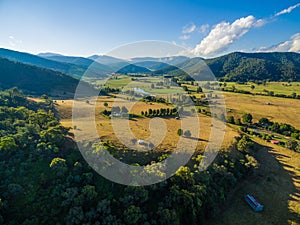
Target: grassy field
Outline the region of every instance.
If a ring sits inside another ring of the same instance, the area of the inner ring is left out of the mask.
[[[254,116],[254,121],[258,120],[262,117],[267,117],[273,121],[290,124],[294,126],[298,129],[300,129],[300,107],[299,100],[293,99],[279,98],[267,96],[259,96],[247,95],[227,92],[224,93],[226,105],[228,116],[232,115],[236,117],[241,117],[245,113],[250,113]]]
[[[260,84],[262,85],[258,85],[254,83],[248,82],[246,83],[248,84],[239,84],[235,82],[226,82],[226,88],[231,88],[233,85],[236,89],[241,90],[249,91],[253,93],[258,93],[262,94],[266,93],[265,90],[270,91],[274,91],[275,94],[281,94],[290,95],[294,92],[298,94],[299,96],[300,92],[300,82],[293,82],[289,83],[285,82],[267,82],[266,85]],[[254,85],[254,89],[252,91],[251,86]]]
[[[101,112],[105,109],[110,110],[114,103],[116,106],[118,103],[122,104],[128,108],[130,108],[129,103],[119,102],[117,101],[123,101],[110,97],[105,97],[103,96],[98,98],[96,106],[96,114],[95,119],[98,133],[101,140],[113,142],[117,147],[122,147],[122,145],[116,136],[112,124],[112,120],[102,115]],[[182,120],[177,120],[173,117],[168,118],[161,118],[161,122],[165,124],[167,129],[165,137],[161,144],[157,148],[157,150],[164,151],[174,150],[179,139],[177,131],[181,126]],[[151,134],[149,126],[151,122],[152,118],[141,117],[143,118],[135,118],[129,121],[129,125],[132,132],[137,139],[146,140]],[[199,137],[198,150],[202,151],[205,149],[211,133],[211,118],[205,115],[199,114],[200,132],[198,136],[195,134],[191,136],[198,139]],[[72,112],[73,100],[59,100],[56,101],[58,113],[60,114],[61,122],[64,126],[71,127],[75,125],[78,130],[81,127],[72,123]],[[140,115],[141,111],[148,111],[148,109],[173,108],[170,106],[166,106],[165,104],[155,103],[137,102],[131,109],[129,113]],[[233,141],[233,137],[238,135],[236,132],[229,127],[226,131],[225,137],[223,143],[223,147],[229,146]],[[90,105],[84,101],[82,101],[82,108],[90,107]],[[108,107],[104,107],[104,102],[108,103]]]

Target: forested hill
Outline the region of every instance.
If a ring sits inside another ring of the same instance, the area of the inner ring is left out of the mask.
[[[75,92],[77,86],[79,81],[72,77],[59,72],[41,68],[17,62],[10,61],[4,58],[0,58],[0,87],[5,88],[17,87],[26,91],[30,93],[39,94],[50,94],[54,95],[71,94]]]
[[[288,52],[282,53],[245,53],[235,52],[220,57],[208,59],[204,59],[204,62],[210,67],[216,78],[227,81],[242,81],[259,80],[282,81],[300,81],[300,54]],[[203,60],[202,58],[191,58],[175,66],[177,67],[171,66],[167,67],[155,72],[155,74],[172,74],[176,76],[181,73],[180,72],[179,68],[190,74],[201,74],[201,70],[203,69],[203,63],[198,63]]]
[[[260,80],[283,81],[300,81],[300,54],[288,52],[284,53],[244,53],[236,52],[227,55],[212,59],[207,59],[206,62],[211,69],[214,73],[216,77],[231,81],[239,81]]]

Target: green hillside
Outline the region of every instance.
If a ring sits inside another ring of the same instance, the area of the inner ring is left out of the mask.
[[[20,52],[6,49],[0,48],[0,57],[8,59],[12,61],[14,61],[35,66],[53,70],[61,72],[65,74],[71,75],[77,78],[80,78],[86,71],[87,67],[73,64],[70,63],[60,62],[48,59],[27,53]],[[95,72],[97,71],[89,71],[88,77],[89,76],[95,77],[96,76],[103,77],[105,71],[100,70],[102,71]]]
[[[180,74],[178,67],[191,75],[194,75],[205,73],[206,68],[203,63],[206,63],[214,74],[217,79],[228,81],[238,81],[242,82],[247,81],[261,80],[278,81],[300,81],[300,54],[296,53],[246,53],[234,52],[220,57],[209,59],[195,58],[189,59],[182,63],[176,65],[176,67],[170,66],[157,71],[158,74],[169,74],[176,75]]]
[[[96,74],[103,75],[107,73],[113,72],[113,70],[110,66],[104,65],[93,60],[88,58],[81,57],[67,56],[58,55],[54,56],[51,56],[43,57],[51,60],[60,62],[65,63],[73,64],[77,66],[81,67],[87,70],[90,66],[90,70],[92,70],[92,73],[95,73],[94,75],[92,74],[89,76],[97,76],[95,74]]]
[[[149,73],[152,71],[144,67],[133,65],[135,64],[130,64],[126,66],[125,66],[117,71],[117,73],[123,74],[134,73]]]
[[[235,52],[227,55],[212,59],[205,60],[207,64],[218,78],[222,78],[229,81],[240,81],[259,80],[282,81],[300,81],[300,54],[296,53],[243,53]]]
[[[26,91],[30,93],[37,94],[44,94],[42,93],[60,95],[64,93],[74,93],[78,84],[78,80],[72,77],[59,72],[41,68],[17,62],[10,61],[4,58],[0,58],[0,87],[5,88],[17,87]]]

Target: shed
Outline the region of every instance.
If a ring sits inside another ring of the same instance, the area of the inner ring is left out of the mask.
[[[254,197],[249,194],[248,193],[245,197],[245,200],[255,212],[259,212],[263,211],[264,207],[264,206],[259,203]]]

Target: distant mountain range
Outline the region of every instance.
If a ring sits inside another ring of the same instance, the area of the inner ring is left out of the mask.
[[[183,56],[166,57],[162,58],[144,57],[134,58],[127,61],[109,56],[101,56],[95,55],[87,58],[83,57],[67,56],[54,53],[43,53],[36,55],[0,48],[0,85],[3,87],[17,86],[24,89],[38,93],[45,92],[49,93],[55,91],[70,92],[74,91],[79,79],[84,75],[88,78],[96,78],[100,79],[105,78],[111,73],[119,73],[123,74],[134,73],[144,73],[155,76],[168,74],[185,79],[190,79],[189,75],[193,76],[195,75],[204,76],[208,68],[213,72],[216,78],[222,81],[245,81],[254,80],[287,81],[300,81],[300,54],[288,52],[280,53],[247,53],[235,52],[220,57],[208,59],[197,58],[190,58]]]

